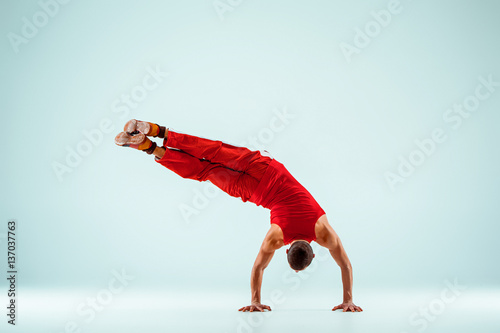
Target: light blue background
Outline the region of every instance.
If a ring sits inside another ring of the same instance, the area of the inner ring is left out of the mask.
[[[187,221],[181,213],[182,205],[191,205],[198,191],[207,191],[207,184],[183,179],[156,163],[150,155],[115,146],[113,139],[129,118],[149,120],[183,132],[243,145],[268,130],[276,110],[286,110],[294,118],[262,145],[316,197],[343,242],[354,267],[355,290],[377,290],[381,288],[442,288],[443,281],[457,279],[470,288],[499,288],[500,269],[497,263],[499,224],[499,88],[456,130],[442,119],[445,111],[474,92],[480,76],[500,81],[498,1],[401,1],[402,12],[348,63],[339,44],[353,43],[355,29],[374,19],[369,13],[387,8],[388,1],[355,2],[339,1],[243,1],[221,19],[210,1],[72,1],[67,4],[16,53],[7,37],[9,33],[21,34],[23,16],[29,19],[41,9],[36,1],[1,2],[1,100],[3,134],[0,197],[0,222],[15,218],[19,225],[20,289],[55,290],[59,288],[102,288],[113,270],[124,268],[136,277],[131,288],[136,291],[156,290],[239,292],[245,293],[241,306],[249,300],[249,274],[261,242],[269,226],[269,211],[250,203],[244,203],[221,192]],[[414,141],[429,138],[434,128],[442,128],[448,138],[408,179],[391,190],[383,174],[397,171],[400,155],[407,157],[417,148]],[[52,164],[65,162],[68,152],[86,140],[83,131],[96,130],[103,119],[110,119],[113,128],[82,162],[59,180]],[[127,116],[113,112],[112,103],[141,84],[149,68],[158,68],[169,75]],[[325,293],[331,296],[332,307],[342,300],[339,271],[333,260],[321,264],[303,287],[312,294]],[[287,266],[284,248],[279,251],[265,274],[263,294],[282,285]]]

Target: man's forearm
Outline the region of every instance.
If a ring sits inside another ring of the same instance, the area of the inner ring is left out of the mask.
[[[251,284],[252,304],[261,302],[261,288],[263,277],[263,275],[264,269],[256,268],[255,267],[252,269],[251,278]]]
[[[343,302],[345,303],[352,302],[353,298],[352,296],[353,276],[352,271],[352,267],[349,263],[349,265],[341,267],[341,271],[343,287]]]

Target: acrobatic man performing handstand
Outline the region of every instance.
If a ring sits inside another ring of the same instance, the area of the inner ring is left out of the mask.
[[[157,124],[130,119],[126,124],[123,131],[116,136],[115,143],[120,146],[135,148],[154,155],[157,162],[184,178],[200,181],[209,181],[231,196],[238,197],[244,202],[249,201],[271,210],[271,226],[265,237],[252,269],[251,276],[251,305],[240,308],[240,311],[257,311],[272,310],[269,306],[261,304],[261,288],[264,270],[270,262],[276,250],[285,245],[292,244],[286,252],[289,264],[292,269],[298,272],[309,266],[314,257],[310,242],[315,241],[320,245],[328,249],[333,258],[340,267],[343,286],[343,303],[332,309],[355,312],[363,310],[353,303],[352,290],[353,279],[351,263],[338,236],[329,223],[323,210],[307,190],[294,178],[282,164],[264,153],[230,145],[226,143],[175,132]],[[163,138],[163,146],[158,146],[146,136]]]

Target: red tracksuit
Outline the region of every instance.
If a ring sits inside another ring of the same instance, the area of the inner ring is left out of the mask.
[[[163,145],[167,148],[164,156],[156,161],[182,177],[202,181],[208,180],[225,192],[232,196],[241,198],[244,202],[249,201],[262,206],[271,210],[271,223],[279,225],[283,232],[285,245],[297,239],[312,241],[316,239],[314,228],[316,221],[325,213],[308,191],[295,179],[281,163],[270,157],[262,155],[259,151],[252,151],[247,148],[233,146],[220,141],[216,141],[176,132],[169,129],[168,136]]]

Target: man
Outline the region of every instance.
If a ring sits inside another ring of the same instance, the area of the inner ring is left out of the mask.
[[[116,136],[115,143],[120,146],[131,147],[154,155],[156,161],[182,177],[199,181],[209,181],[230,195],[262,206],[271,210],[271,226],[262,244],[251,273],[251,305],[240,308],[239,311],[259,311],[272,310],[269,306],[261,304],[261,287],[264,270],[270,262],[276,250],[285,245],[292,244],[286,252],[289,264],[292,269],[298,272],[308,267],[314,256],[310,242],[315,241],[320,245],[328,249],[333,258],[340,267],[344,291],[342,303],[332,309],[355,312],[363,310],[353,303],[352,292],[353,277],[351,264],[338,236],[329,223],[323,210],[307,190],[295,179],[281,163],[264,153],[234,146],[221,142],[175,132],[157,124],[133,119],[126,123],[123,131]],[[163,138],[163,146],[158,146],[146,136]]]

